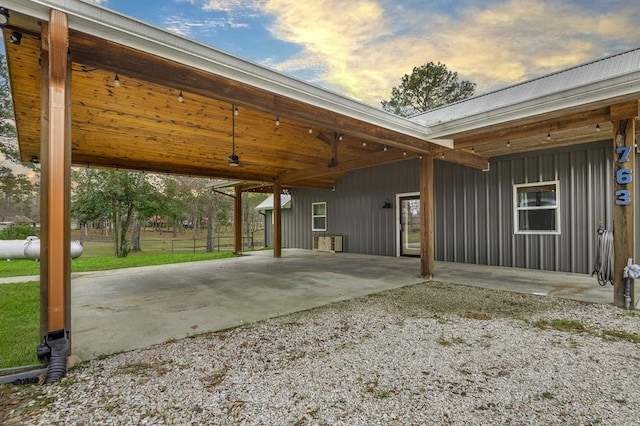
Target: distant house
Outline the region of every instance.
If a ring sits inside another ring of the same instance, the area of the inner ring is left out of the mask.
[[[5,227],[14,224],[27,224],[35,228],[39,228],[39,222],[35,220],[25,216],[18,215],[14,216],[6,217],[4,221],[0,223],[0,230],[3,224],[5,224]]]

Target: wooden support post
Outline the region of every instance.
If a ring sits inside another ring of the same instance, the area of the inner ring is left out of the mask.
[[[49,26],[47,22],[42,22],[41,27],[41,102],[40,108],[41,118],[40,126],[41,130],[40,135],[40,170],[41,174],[40,181],[41,188],[40,195],[40,215],[41,219],[40,232],[40,337],[44,336],[49,330],[48,324],[49,292],[47,271],[49,267],[48,258],[48,211],[49,207],[48,196],[49,168],[49,130],[48,126],[49,108],[49,41],[48,30]]]
[[[234,254],[239,255],[242,253],[242,191],[241,187],[237,186],[235,188],[234,211]]]
[[[434,278],[435,272],[435,249],[434,226],[434,192],[433,188],[434,166],[434,156],[423,154],[420,163],[420,246],[421,268],[421,276],[430,279]]]
[[[47,331],[64,329],[71,330],[70,284],[71,259],[70,252],[70,194],[71,134],[70,109],[71,69],[68,55],[69,35],[67,15],[52,9],[48,26],[43,26],[46,32],[44,55],[48,60],[42,71],[47,73],[47,78],[43,77],[42,81],[48,84],[41,89],[48,92],[44,95],[43,103],[47,107],[41,112],[48,115],[42,118],[44,145],[41,152],[45,185],[41,187],[43,211],[42,221],[44,231],[41,235],[41,257],[43,264],[41,268],[41,278],[47,287]]]
[[[273,185],[273,224],[273,252],[274,258],[280,258],[281,256],[282,243],[281,210],[281,192],[282,188],[279,180],[276,178]]]
[[[635,172],[635,121],[632,117],[613,121],[614,137],[614,190],[615,198],[613,208],[614,246],[614,306],[625,307],[625,280],[623,276],[623,272],[629,258],[636,264],[640,261],[636,258],[635,249],[636,222],[635,215],[635,198],[640,195],[636,190],[635,180],[640,178]],[[631,305],[633,306],[635,298],[633,281],[631,287]]]

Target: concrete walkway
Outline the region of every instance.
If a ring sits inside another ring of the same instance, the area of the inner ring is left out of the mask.
[[[333,254],[288,248],[280,259],[273,259],[271,251],[253,252],[239,258],[85,273],[72,273],[72,335],[73,352],[84,360],[106,354],[129,350],[205,332],[218,330],[386,290],[424,282],[419,275],[420,261],[416,258],[394,258],[343,253]],[[436,262],[437,281],[533,294],[561,297],[596,303],[613,303],[613,288],[599,286],[595,278],[585,275],[440,262]],[[38,281],[37,277],[23,277],[24,281]],[[0,282],[17,282],[14,277]]]

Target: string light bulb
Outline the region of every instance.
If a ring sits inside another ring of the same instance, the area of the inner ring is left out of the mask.
[[[509,140],[507,142],[507,147],[510,148],[511,146],[511,144]]]
[[[279,127],[280,123],[279,117],[276,117],[275,124],[277,127],[278,125]]]
[[[239,115],[239,111],[237,106],[234,106],[234,115],[237,116]]]
[[[120,87],[120,82],[118,74],[116,72],[113,83],[115,88]]]
[[[367,146],[367,143],[366,142],[362,142],[362,146],[365,147]]]
[[[313,131],[311,127],[308,129],[308,133],[311,134],[313,133]]]
[[[547,141],[550,141],[551,140],[551,136],[549,132],[546,137]]]
[[[180,103],[184,102],[184,98],[182,90],[181,89],[178,96],[178,100]]]
[[[600,126],[598,122],[596,125],[596,132],[600,132],[601,128],[600,130]]]
[[[388,147],[385,145],[383,148],[383,149],[385,152],[388,151]]]

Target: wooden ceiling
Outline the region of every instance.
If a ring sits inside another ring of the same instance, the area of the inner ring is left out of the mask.
[[[72,110],[72,165],[79,166],[119,168],[161,173],[199,176],[252,182],[254,186],[270,185],[276,177],[284,187],[303,186],[330,188],[340,177],[352,170],[418,157],[422,153],[434,154],[439,159],[484,169],[491,157],[507,154],[609,139],[612,131],[610,108],[608,104],[586,105],[573,109],[446,136],[455,141],[455,149],[451,150],[399,132],[383,128],[229,79],[72,30],[70,36]],[[3,30],[13,96],[21,156],[24,162],[40,156],[41,128],[41,44],[39,23],[24,17],[12,17],[12,25]],[[240,167],[230,167],[229,156],[234,150],[234,139]],[[13,30],[22,32],[21,44],[13,44],[8,40]]]
[[[420,152],[432,152],[432,144],[403,134],[376,127],[361,121],[327,112],[272,94],[86,35],[72,32],[70,47],[72,62],[72,164],[76,166],[103,167],[269,183],[277,176],[284,186],[307,186],[331,188],[336,180],[350,170],[417,157]],[[19,46],[9,42],[10,29],[4,32],[14,102],[21,157],[25,162],[40,156],[41,89],[40,36],[33,32],[24,32]],[[239,167],[230,166],[229,157],[234,151],[241,163]]]

